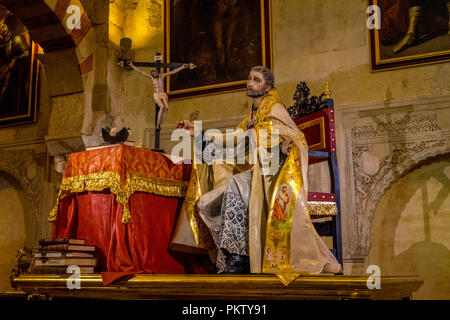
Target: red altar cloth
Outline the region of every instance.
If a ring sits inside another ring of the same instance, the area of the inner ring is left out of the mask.
[[[108,272],[113,278],[128,274],[141,273],[206,273],[214,268],[206,258],[168,250],[169,244],[182,201],[180,194],[184,191],[182,183],[187,183],[191,166],[182,163],[175,165],[164,155],[144,149],[126,146],[115,146],[71,154],[65,170],[56,212],[54,231],[53,236],[59,238],[79,238],[86,239],[86,243],[96,245],[98,249],[96,253],[99,270]],[[130,218],[124,221],[124,206],[116,200],[119,192],[128,192],[126,205],[130,213]],[[106,285],[112,278],[107,275],[103,279]],[[164,188],[157,189],[160,183]],[[121,177],[115,180],[110,177]]]

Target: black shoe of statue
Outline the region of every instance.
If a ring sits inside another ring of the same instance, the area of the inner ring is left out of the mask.
[[[222,274],[246,274],[250,273],[250,269],[249,258],[248,256],[235,254],[230,254],[227,260],[227,264]]]

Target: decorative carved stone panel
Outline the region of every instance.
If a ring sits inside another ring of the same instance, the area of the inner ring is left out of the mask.
[[[31,211],[31,217],[32,239],[37,243],[41,228],[41,213],[43,193],[44,170],[46,158],[46,154],[35,154],[31,149],[11,150],[4,151],[0,149],[0,171],[8,174],[15,178],[19,183],[28,203],[28,207]]]
[[[394,103],[386,109],[386,105],[359,106],[342,108],[337,107],[338,159],[341,172],[341,202],[343,222],[344,248],[344,259],[348,262],[362,262],[369,252],[371,245],[370,239],[372,219],[377,205],[385,191],[392,183],[426,159],[440,155],[450,153],[450,124],[447,120],[450,116],[450,97],[427,99]]]

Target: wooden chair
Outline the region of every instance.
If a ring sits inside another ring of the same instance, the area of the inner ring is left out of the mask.
[[[331,251],[342,266],[342,251],[341,228],[340,203],[339,175],[336,151],[335,124],[333,99],[329,98],[330,93],[328,89],[328,84],[325,92],[318,97],[316,96],[309,97],[310,90],[305,82],[300,82],[297,86],[294,96],[295,104],[287,109],[296,124],[305,135],[309,148],[309,165],[327,160],[330,176],[331,188],[330,192],[314,192],[314,190],[309,190],[308,195],[308,209],[314,225],[318,233],[322,237],[332,237],[333,241]]]

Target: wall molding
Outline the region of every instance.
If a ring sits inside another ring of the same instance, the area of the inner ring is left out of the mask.
[[[41,233],[41,213],[43,193],[43,184],[45,171],[46,153],[35,153],[30,149],[8,150],[0,150],[0,171],[11,175],[19,183],[28,204],[25,208],[30,209],[31,223],[31,227],[33,243],[37,243],[38,240]]]

